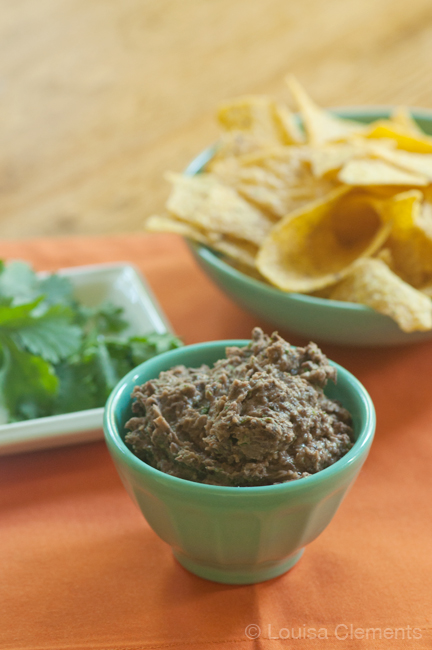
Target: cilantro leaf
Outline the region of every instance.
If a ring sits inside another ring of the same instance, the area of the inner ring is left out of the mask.
[[[58,379],[51,364],[39,357],[21,349],[12,341],[0,337],[3,355],[3,362],[0,374],[0,381],[3,402],[13,420],[27,419],[26,410],[33,404],[33,412],[38,412],[38,417],[48,414],[54,396],[58,387]]]
[[[53,274],[39,281],[39,291],[44,297],[45,302],[51,305],[58,304],[64,304],[71,305],[73,301],[73,286],[69,279],[55,274]]]
[[[169,333],[162,334],[152,333],[145,337],[132,337],[129,339],[130,343],[132,359],[134,365],[138,365],[157,355],[181,346],[182,342],[176,337]]]
[[[72,324],[73,313],[69,308],[56,305],[42,312],[35,311],[40,301],[36,300],[29,304],[14,306],[0,306],[0,335],[9,336],[18,346],[26,349],[32,353],[40,356],[46,361],[54,363],[76,352],[79,348],[81,341],[81,331],[76,325]]]
[[[45,360],[55,364],[61,360],[77,352],[81,343],[81,332],[79,327],[72,325],[66,315],[61,313],[57,306],[54,306],[42,316],[33,319],[27,326],[23,326],[19,331],[12,335],[14,340],[32,353],[40,356]]]
[[[12,300],[9,298],[0,305],[0,331],[9,333],[12,330],[17,330],[28,322],[31,314],[40,303],[41,299],[40,298],[26,304],[14,305],[12,304]]]
[[[7,411],[9,422],[101,407],[118,380],[138,364],[158,354],[181,345],[181,341],[172,335],[154,333],[140,337],[125,337],[122,333],[128,326],[122,308],[106,302],[96,307],[85,306],[75,299],[70,281],[54,274],[40,280],[25,262],[13,262],[5,266],[0,259],[0,413],[3,420]]]
[[[97,337],[99,339],[93,349],[92,359],[99,378],[98,382],[101,388],[103,394],[108,395],[109,393],[116,384],[120,378],[117,373],[116,370],[106,346],[105,342],[102,337]]]
[[[18,261],[14,261],[2,267],[0,275],[0,296],[13,299],[16,304],[33,301],[38,294],[38,280],[36,275],[32,270],[30,266],[24,262]]]
[[[101,333],[115,333],[123,331],[128,325],[127,321],[123,317],[123,309],[107,301],[100,306],[96,311],[94,317],[96,326]]]
[[[56,371],[59,381],[59,388],[53,406],[53,414],[59,414],[90,409],[100,405],[97,399],[97,393],[91,368],[79,358],[74,362],[65,361],[56,366]]]
[[[92,331],[101,334],[111,334],[118,333],[127,328],[128,322],[124,319],[123,314],[124,310],[120,307],[113,305],[110,301],[106,301],[99,306],[95,308],[79,305],[78,310],[79,321],[88,333]]]

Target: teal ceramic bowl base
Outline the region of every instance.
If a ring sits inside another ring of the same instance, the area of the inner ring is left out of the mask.
[[[389,346],[420,342],[431,339],[432,331],[407,333],[402,331],[391,318],[362,305],[285,292],[248,276],[231,266],[217,253],[202,245],[188,241],[189,248],[196,262],[214,283],[239,306],[277,328],[288,331],[320,344],[327,343],[360,347],[365,346]]]
[[[245,346],[250,341],[234,340],[230,341],[216,341],[188,346],[162,354],[140,365],[119,382],[107,402],[104,418],[104,428],[107,445],[127,491],[157,535],[168,544],[183,567],[202,578],[229,584],[248,584],[265,581],[285,573],[298,561],[304,547],[315,539],[329,524],[345,495],[356,478],[367,456],[375,431],[375,413],[370,397],[362,385],[347,371],[338,365],[338,384],[330,382],[325,391],[328,397],[337,399],[351,412],[356,441],[348,453],[330,467],[300,480],[260,487],[228,487],[187,481],[159,471],[136,457],[124,443],[125,424],[131,416],[131,395],[134,387],[159,376],[160,372],[181,364],[196,368],[204,363],[209,365],[224,357],[226,346]]]
[[[228,584],[253,584],[265,581],[282,575],[291,569],[299,560],[303,554],[304,549],[301,550],[280,561],[268,562],[261,565],[246,566],[239,564],[228,566],[219,567],[196,561],[180,552],[173,551],[174,556],[183,567],[198,576],[202,578],[216,582]]]

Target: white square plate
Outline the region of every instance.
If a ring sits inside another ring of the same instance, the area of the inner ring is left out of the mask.
[[[86,306],[96,306],[106,300],[124,309],[124,316],[130,325],[124,334],[141,336],[152,332],[163,333],[173,331],[142,275],[135,267],[125,263],[116,263],[76,267],[58,270],[57,274],[69,278],[74,288],[74,296]],[[4,455],[45,448],[61,446],[102,439],[103,407],[88,410],[46,417],[9,424],[0,425],[0,455]],[[46,277],[49,273],[39,273],[39,277]]]

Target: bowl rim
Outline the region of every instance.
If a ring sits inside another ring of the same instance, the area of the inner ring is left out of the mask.
[[[202,258],[209,264],[215,267],[221,272],[229,276],[233,279],[244,283],[254,289],[266,292],[293,302],[318,306],[336,310],[379,314],[369,306],[347,301],[339,301],[293,292],[286,292],[272,285],[251,277],[225,262],[223,256],[215,251],[210,247],[195,241],[185,238],[189,246],[193,248],[198,256]],[[354,120],[358,117],[367,117],[379,119],[384,119],[390,115],[395,106],[389,105],[354,106],[329,107],[328,111],[340,117]],[[199,153],[187,166],[184,171],[185,176],[193,176],[201,172],[214,155],[217,145],[214,143]],[[408,106],[408,112],[415,119],[420,119],[432,121],[432,109],[412,107]]]
[[[163,365],[168,361],[174,361],[170,367],[182,363],[182,356],[189,351],[200,352],[216,349],[224,353],[226,347],[242,347],[250,343],[250,339],[234,339],[211,341],[194,344],[163,353],[141,364],[124,376],[114,388],[107,401],[104,412],[104,433],[109,449],[114,448],[116,457],[132,469],[144,474],[169,488],[185,490],[190,493],[201,491],[215,495],[267,495],[290,494],[316,487],[326,479],[331,479],[342,473],[362,456],[367,454],[375,433],[376,419],[375,409],[371,397],[358,379],[342,366],[330,360],[331,365],[336,366],[339,379],[347,383],[351,391],[357,394],[361,407],[362,425],[353,447],[340,459],[326,468],[301,479],[265,486],[248,486],[238,487],[207,484],[192,481],[170,475],[149,465],[134,455],[122,439],[116,423],[115,413],[126,390],[131,395],[133,387],[141,382],[140,377],[149,367]],[[155,375],[159,375],[160,369]]]

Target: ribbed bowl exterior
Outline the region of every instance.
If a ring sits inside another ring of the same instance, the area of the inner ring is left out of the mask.
[[[226,345],[244,345],[248,341],[220,341],[181,348],[146,362],[127,375],[113,391],[105,411],[105,433],[107,444],[120,476],[128,492],[158,536],[172,547],[175,555],[184,566],[201,576],[223,582],[244,583],[260,581],[284,572],[297,560],[303,548],[317,537],[329,523],[365,461],[372,441],[375,425],[374,409],[368,394],[358,381],[344,369],[338,367],[338,384],[330,389],[330,397],[338,397],[353,415],[356,443],[347,455],[330,467],[310,477],[277,485],[253,488],[236,488],[205,485],[172,477],[149,466],[133,455],[123,442],[125,423],[130,415],[130,395],[134,385],[143,383],[160,372],[180,363],[191,366],[213,362],[224,355]]]

